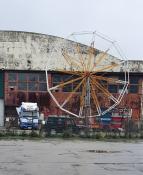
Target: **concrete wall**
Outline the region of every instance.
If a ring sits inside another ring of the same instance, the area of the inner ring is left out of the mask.
[[[79,57],[76,50],[76,43],[72,41],[57,37],[48,35],[33,33],[24,32],[6,31],[0,31],[0,69],[23,70],[45,70],[46,65],[49,71],[50,70],[55,70],[62,69],[67,70],[76,69],[75,66],[69,66],[62,55],[62,49],[66,49],[68,51],[69,55],[75,57],[73,58],[77,58]],[[120,60],[110,55],[106,55],[106,59],[104,59],[104,62],[97,66],[99,67],[99,68],[104,66],[101,64],[108,65],[121,62],[120,61]],[[140,66],[136,66],[139,64],[130,62],[130,66],[132,71],[134,71],[143,72],[143,60],[140,64]],[[86,62],[87,51],[88,47],[84,45],[80,45],[81,47],[82,54]],[[107,70],[106,71],[112,72],[116,72],[123,71],[125,67],[115,67],[115,68]],[[97,58],[103,54],[103,53],[98,51],[98,53],[96,57]],[[93,62],[94,64],[94,60],[93,58]]]
[[[0,99],[0,126],[4,126],[4,100],[2,99]]]
[[[143,59],[141,60],[129,60],[128,63],[130,72],[143,72]]]

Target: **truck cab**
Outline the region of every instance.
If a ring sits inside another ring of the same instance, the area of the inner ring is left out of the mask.
[[[21,106],[16,108],[18,115],[19,121],[19,125],[20,129],[38,129],[39,113],[39,106],[38,108],[37,103],[22,102]]]

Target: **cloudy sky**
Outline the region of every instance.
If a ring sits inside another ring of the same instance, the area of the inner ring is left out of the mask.
[[[54,35],[58,36],[65,37],[74,32],[88,31],[92,31],[96,30],[104,34],[117,41],[128,59],[136,59],[143,60],[143,0],[0,0],[0,30],[9,30],[24,31],[35,32]]]

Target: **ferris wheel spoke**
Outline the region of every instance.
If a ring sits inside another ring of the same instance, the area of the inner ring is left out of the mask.
[[[82,67],[82,70],[85,71],[86,69],[86,65],[85,65],[83,57],[80,46],[79,45],[78,43],[76,46],[76,49],[79,56],[79,60]]]
[[[67,52],[65,51],[62,52],[62,53],[65,59],[70,66],[72,65],[79,69],[80,71],[82,68],[80,64],[78,64],[80,63],[76,61],[73,57],[69,56]]]
[[[127,62],[122,60],[121,62],[116,63],[114,62],[108,65],[103,65],[99,66],[102,68],[96,69],[95,70],[92,74],[95,74],[97,72],[101,72],[107,70],[114,69],[112,68],[118,67],[126,63]]]
[[[110,49],[109,48],[104,52],[102,52],[100,56],[99,56],[95,62],[95,63],[91,69],[92,72],[96,66],[97,67],[105,58],[106,60],[106,56],[108,52]]]
[[[71,62],[67,56],[62,52],[62,54],[64,58],[68,64],[69,65],[71,65]]]
[[[120,66],[120,64],[114,63],[107,65],[102,67],[98,69],[95,69],[94,73],[93,74],[97,72],[101,72],[106,70],[110,70],[116,67]]]
[[[116,103],[118,103],[118,100],[106,89],[99,83],[95,80],[94,81],[92,77],[92,82],[98,89],[102,91],[105,95]]]
[[[94,56],[95,48],[91,46],[90,47],[88,50],[88,54],[89,56],[88,57],[87,68],[85,69],[90,70],[92,64],[91,64],[93,56]]]
[[[71,71],[60,69],[55,70],[58,72],[59,72],[71,75],[76,75],[81,76],[83,74],[81,72],[77,71]]]
[[[73,79],[68,81],[60,84],[53,87],[49,88],[49,90],[54,90],[58,88],[63,87],[67,85],[77,81],[83,79],[83,76],[75,79]]]
[[[94,87],[91,81],[91,92],[93,100],[94,103],[97,109],[99,115],[101,115],[102,112],[100,106],[98,99],[95,93]]]
[[[107,53],[108,53],[110,49],[108,48],[107,50],[101,53],[101,57],[100,55],[99,57],[96,61],[96,63],[97,65],[102,62],[105,58],[106,55],[107,57]]]
[[[91,43],[88,50],[88,56],[89,54],[88,59],[87,66],[87,70],[90,71],[92,64],[92,58],[94,58],[96,52],[95,43],[95,34],[93,34],[93,36],[90,43]]]
[[[80,87],[82,84],[84,80],[84,77],[83,80],[76,86],[72,92],[65,100],[61,106],[63,106],[61,107],[65,106],[65,104],[69,102],[69,101],[73,96],[76,91],[77,93],[77,91]]]
[[[94,79],[103,80],[110,83],[114,83],[123,84],[123,85],[127,84],[127,82],[122,80],[118,80],[111,78],[100,76],[97,76],[93,77]]]

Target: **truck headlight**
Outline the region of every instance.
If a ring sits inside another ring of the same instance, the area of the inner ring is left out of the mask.
[[[21,119],[21,122],[26,123],[28,122],[27,119],[23,119],[25,118]]]
[[[45,125],[45,121],[43,119],[42,121],[42,125]]]

